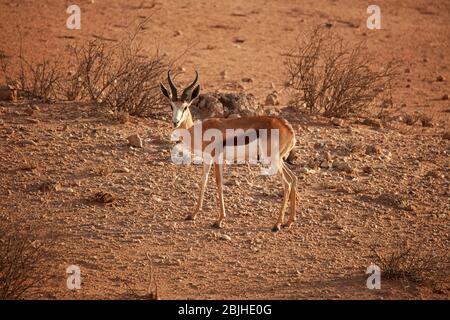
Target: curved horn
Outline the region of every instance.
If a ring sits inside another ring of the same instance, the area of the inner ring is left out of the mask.
[[[190,84],[184,89],[181,97],[185,100],[188,98],[189,91],[195,86],[198,80],[198,75],[199,77],[197,70],[195,70],[196,75],[194,81]]]
[[[172,95],[172,100],[176,100],[177,98],[177,89],[173,82],[171,77],[170,70],[168,72],[168,82],[171,89]]]

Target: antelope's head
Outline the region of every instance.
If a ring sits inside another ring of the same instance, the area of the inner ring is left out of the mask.
[[[190,111],[189,108],[194,101],[198,98],[200,91],[200,85],[197,84],[198,78],[198,73],[199,72],[195,71],[196,75],[194,81],[187,86],[182,92],[181,96],[179,98],[176,86],[174,85],[169,69],[168,74],[168,83],[170,87],[170,93],[164,85],[160,82],[160,88],[163,94],[169,101],[172,111],[172,121],[174,128],[178,128],[181,124],[185,122],[190,115]]]

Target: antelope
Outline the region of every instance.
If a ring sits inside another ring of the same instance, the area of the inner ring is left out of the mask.
[[[287,121],[280,117],[272,116],[246,116],[238,118],[211,118],[201,121],[201,135],[209,129],[215,129],[225,133],[227,129],[253,129],[258,130],[265,129],[270,131],[272,129],[278,129],[278,149],[277,162],[275,163],[277,172],[281,178],[284,192],[282,203],[277,220],[272,229],[273,233],[279,231],[282,226],[288,228],[296,221],[296,196],[297,178],[285,163],[285,159],[290,153],[294,147],[296,142],[295,133],[292,127]],[[179,128],[186,129],[192,134],[194,131],[194,124],[190,109],[191,105],[198,99],[200,92],[200,85],[197,84],[198,78],[198,72],[196,71],[195,79],[183,90],[180,96],[171,76],[171,72],[169,69],[167,77],[168,83],[170,87],[170,93],[163,83],[160,83],[160,90],[169,103],[172,110],[172,123],[175,130]],[[212,161],[203,161],[203,171],[200,188],[200,192],[197,203],[192,213],[187,216],[185,220],[195,220],[199,211],[201,211],[210,170],[213,165],[217,189],[219,205],[219,217],[212,226],[216,228],[221,228],[223,221],[226,216],[223,192],[223,163]],[[283,224],[288,201],[290,201],[290,213],[287,221]],[[201,152],[205,152],[205,144],[200,144]],[[189,147],[194,150],[195,146],[192,145]],[[244,144],[250,143],[245,140]]]

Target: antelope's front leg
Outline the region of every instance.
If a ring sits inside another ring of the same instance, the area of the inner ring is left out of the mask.
[[[185,220],[193,220],[197,217],[196,216],[198,213],[202,208],[204,197],[204,195],[207,183],[210,170],[212,162],[208,161],[209,162],[204,162],[203,169],[202,179],[201,184],[201,189],[198,201],[193,213],[188,215]]]
[[[223,195],[223,164],[218,163],[214,163],[214,171],[217,187],[218,198],[220,210],[219,218],[218,219],[213,225],[213,227],[217,228],[221,228],[222,226],[222,222],[226,215],[225,212],[224,202]]]

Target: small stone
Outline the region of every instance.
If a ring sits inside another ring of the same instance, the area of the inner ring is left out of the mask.
[[[162,202],[162,199],[159,197],[155,195],[151,198],[157,202]]]
[[[321,162],[320,167],[326,169],[330,168],[331,166],[330,162],[326,160],[325,160]]]
[[[28,108],[24,110],[24,113],[29,116],[32,116],[34,112],[34,110],[30,108]]]
[[[321,218],[321,220],[325,220],[330,221],[335,220],[336,216],[332,213],[324,213]]]
[[[448,94],[444,94],[442,97],[442,100],[449,100],[449,95]]]
[[[383,127],[381,121],[379,119],[375,119],[367,118],[363,120],[363,124],[366,125],[371,126],[371,127],[379,129]]]
[[[271,109],[266,109],[265,114],[271,116],[277,116],[281,113],[280,112],[278,109],[274,108],[269,108]]]
[[[219,236],[218,236],[220,240],[229,241],[231,241],[231,237],[225,234],[219,234]]]
[[[343,171],[347,173],[351,173],[353,170],[349,163],[346,162],[342,160],[337,160],[333,161],[333,166],[337,171]]]
[[[439,75],[436,77],[436,81],[441,82],[442,82],[446,79],[441,75]]]
[[[381,153],[381,149],[376,145],[372,144],[373,145],[368,145],[366,148],[365,154],[366,153],[368,155],[374,155],[379,154]]]
[[[363,173],[367,174],[371,174],[375,171],[374,170],[371,166],[364,166],[362,169]]]
[[[253,81],[253,79],[249,77],[245,77],[241,79],[243,83],[244,82],[247,83],[252,83]]]
[[[443,134],[443,139],[446,140],[450,140],[450,131],[448,131]]]
[[[274,106],[275,105],[279,105],[278,97],[276,93],[271,93],[266,97],[265,101],[265,105],[270,105]]]
[[[138,148],[142,148],[143,146],[142,140],[140,136],[137,134],[133,134],[127,138],[128,141],[130,146]]]
[[[298,171],[303,174],[308,174],[310,171],[308,168],[302,167],[298,170]]]
[[[9,85],[0,85],[0,101],[17,101],[17,90],[11,86]]]
[[[220,72],[220,75],[223,81],[224,80],[227,78],[227,72],[224,70]]]
[[[237,42],[238,44],[246,42],[245,41],[245,39],[238,37],[234,37],[232,41],[234,41],[232,42],[236,44]]]
[[[405,203],[402,207],[403,210],[411,212],[416,212],[417,210],[416,206],[412,204],[408,203],[406,205]]]
[[[17,143],[21,146],[27,146],[31,145],[35,146],[38,144],[35,141],[27,139],[25,139],[20,141]]]
[[[336,126],[343,126],[344,124],[344,120],[339,118],[331,118],[331,123]]]

